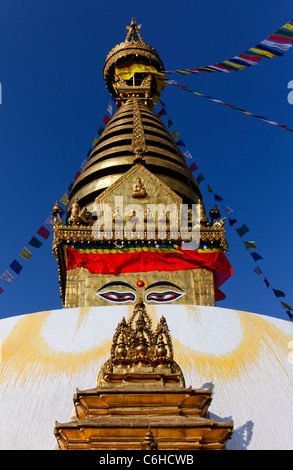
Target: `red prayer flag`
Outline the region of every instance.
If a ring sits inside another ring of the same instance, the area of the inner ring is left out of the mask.
[[[104,124],[107,124],[111,119],[109,116],[105,115],[103,121]]]
[[[196,171],[194,170],[198,170],[198,167],[196,163],[194,161],[189,168],[191,172]]]
[[[248,60],[256,62],[259,62],[261,59],[261,57],[256,56],[252,56],[243,54],[239,54],[239,57],[241,57]]]
[[[229,224],[230,226],[234,225],[237,221],[236,219],[230,219],[229,217]]]
[[[270,285],[270,284],[266,278],[265,277],[264,281],[267,287],[271,286]]]
[[[157,115],[159,117],[160,117],[167,114],[166,110],[163,108],[161,110]]]
[[[50,235],[50,231],[48,230],[42,225],[37,232],[42,238],[47,239]]]
[[[293,38],[291,37],[275,35],[272,35],[267,38],[274,41],[283,42],[293,42]]]

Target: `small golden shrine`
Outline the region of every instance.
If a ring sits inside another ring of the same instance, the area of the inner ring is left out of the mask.
[[[54,433],[60,450],[222,450],[233,432],[233,423],[218,422],[210,418],[208,410],[212,400],[212,390],[186,388],[183,374],[179,366],[175,361],[171,335],[166,321],[163,316],[154,330],[143,302],[135,305],[133,313],[127,322],[124,317],[116,329],[112,342],[111,355],[98,374],[96,388],[85,390],[77,390],[74,396],[74,411],[71,421],[63,424],[56,422]]]

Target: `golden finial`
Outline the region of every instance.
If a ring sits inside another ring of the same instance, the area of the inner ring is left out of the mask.
[[[131,25],[126,27],[127,30],[129,30],[125,41],[129,41],[130,36],[131,38],[131,40],[134,41],[136,40],[136,35],[140,42],[143,42],[138,30],[141,29],[141,25],[137,25],[136,22],[135,18],[132,18]]]
[[[52,214],[55,216],[57,216],[57,214],[62,214],[63,211],[62,210],[60,206],[58,201],[57,200],[52,210]]]
[[[158,446],[155,440],[152,432],[150,426],[149,426],[148,430],[145,436],[144,442],[141,445],[141,449],[144,450],[158,450]]]
[[[209,212],[210,218],[211,216],[211,225],[214,225],[214,222],[218,219],[219,219],[221,215],[219,210],[217,206],[217,204],[215,204],[214,208]]]

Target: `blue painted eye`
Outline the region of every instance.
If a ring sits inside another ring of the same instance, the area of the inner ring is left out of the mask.
[[[100,293],[96,294],[99,296],[110,302],[120,302],[120,303],[129,301],[134,302],[136,298],[135,294],[130,292],[122,292],[124,293],[112,291],[107,291],[109,292]]]
[[[149,301],[160,302],[170,302],[175,300],[181,297],[185,293],[180,293],[173,291],[165,291],[163,292],[151,292],[146,295],[146,301],[151,302]]]

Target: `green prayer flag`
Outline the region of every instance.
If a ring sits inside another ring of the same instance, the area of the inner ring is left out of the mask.
[[[249,231],[248,227],[244,224],[242,226],[236,229],[236,230],[238,233],[240,237],[241,237]]]
[[[26,260],[29,260],[31,258],[32,254],[26,247],[24,248],[23,249],[20,253],[19,253],[22,258]]]
[[[285,293],[279,290],[273,289],[273,291],[277,298],[278,297],[285,297]]]
[[[247,250],[255,249],[257,248],[254,241],[244,241],[244,244]]]
[[[30,243],[28,244],[36,248],[40,248],[38,247],[42,246],[42,242],[39,240],[34,236],[33,236],[31,240],[27,243]]]
[[[209,192],[213,192],[213,191],[209,184],[207,184],[208,190]]]
[[[289,311],[293,310],[293,308],[287,304],[281,301],[281,303],[286,310],[291,310]]]
[[[197,179],[198,184],[200,184],[205,178],[202,173],[200,173]]]

